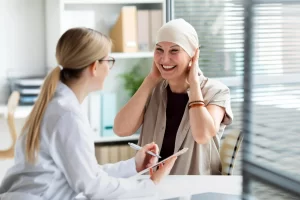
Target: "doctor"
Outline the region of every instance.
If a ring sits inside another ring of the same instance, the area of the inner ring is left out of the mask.
[[[108,56],[112,45],[110,39],[101,33],[91,29],[81,28],[74,28],[65,32],[59,40],[56,49],[56,56],[59,66],[53,69],[51,73],[47,76],[41,89],[40,95],[31,112],[16,145],[15,165],[8,171],[0,187],[0,200],[12,200],[72,200],[80,193],[89,199],[114,198],[126,193],[132,193],[137,190],[153,191],[161,179],[169,173],[176,159],[172,159],[167,162],[156,171],[150,173],[150,179],[139,181],[132,179],[126,179],[156,162],[156,158],[144,153],[148,150],[158,153],[158,148],[156,144],[152,143],[145,145],[142,150],[138,151],[134,158],[114,164],[98,166],[94,152],[94,144],[88,120],[86,116],[81,109],[81,104],[87,95],[91,92],[102,89],[103,83],[115,60]]]

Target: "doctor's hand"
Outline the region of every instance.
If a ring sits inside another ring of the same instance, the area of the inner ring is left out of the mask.
[[[169,174],[177,158],[178,157],[173,157],[169,159],[166,162],[159,164],[159,166],[158,170],[154,171],[152,167],[150,170],[150,178],[157,186],[161,180],[163,178]]]
[[[147,151],[151,151],[155,153],[156,154],[158,154],[159,150],[158,146],[153,142],[152,143],[145,145],[142,149],[137,152],[135,156],[136,168],[137,172],[139,172],[157,163],[158,159],[158,158],[148,154]]]

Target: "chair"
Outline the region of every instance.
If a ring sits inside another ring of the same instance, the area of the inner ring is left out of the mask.
[[[235,163],[237,155],[239,151],[241,144],[242,144],[243,136],[242,132],[239,130],[234,130],[227,134],[224,140],[222,141],[220,151],[220,155],[222,166],[222,175],[232,175],[233,173]]]
[[[15,127],[15,123],[14,114],[17,107],[19,103],[20,96],[19,92],[15,91],[13,91],[8,100],[7,109],[7,121],[10,134],[12,138],[12,144],[10,148],[6,150],[1,150],[0,153],[0,159],[9,159],[14,158],[14,149],[17,138],[17,132]]]

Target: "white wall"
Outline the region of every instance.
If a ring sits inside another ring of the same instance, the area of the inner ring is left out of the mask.
[[[45,29],[44,0],[0,0],[0,63],[1,61],[0,70],[0,103],[2,104],[7,101],[8,93],[8,87],[7,80],[8,74],[12,75],[13,74],[19,76],[39,76],[44,75],[46,71],[45,64]]]

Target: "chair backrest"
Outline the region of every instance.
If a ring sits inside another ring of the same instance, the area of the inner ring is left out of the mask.
[[[222,166],[222,175],[232,175],[237,155],[239,151],[240,147],[242,143],[243,137],[242,132],[239,130],[234,130],[227,134],[224,140],[222,141],[220,151],[220,155]]]
[[[9,130],[12,140],[12,144],[10,148],[9,149],[0,151],[0,159],[14,158],[14,149],[17,138],[17,133],[15,125],[15,121],[14,117],[15,111],[19,103],[20,96],[19,92],[15,91],[13,91],[8,100],[7,109],[7,121]]]

